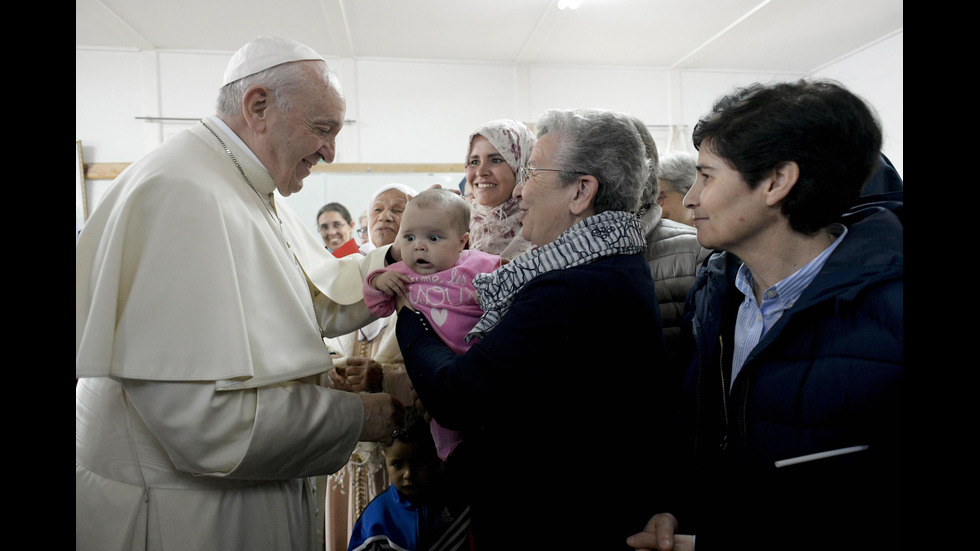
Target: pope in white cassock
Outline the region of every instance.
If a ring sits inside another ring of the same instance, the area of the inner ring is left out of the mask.
[[[389,246],[336,260],[273,192],[285,197],[300,190],[314,163],[334,160],[336,136],[343,124],[346,104],[335,75],[316,51],[290,40],[262,37],[241,48],[230,60],[219,95],[217,113],[169,140],[121,173],[86,223],[76,244],[76,550],[314,550],[317,545],[314,485],[310,477],[332,473],[344,465],[358,441],[386,441],[401,422],[402,405],[387,394],[348,393],[317,385],[317,376],[332,367],[322,338],[350,333],[374,319],[362,302],[362,281],[369,272],[384,265]]]

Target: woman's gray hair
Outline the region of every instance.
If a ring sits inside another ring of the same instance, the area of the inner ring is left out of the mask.
[[[305,60],[280,64],[260,72],[227,84],[219,90],[216,109],[218,115],[233,116],[240,111],[245,92],[250,87],[258,84],[267,87],[270,91],[273,102],[282,110],[289,111],[293,106],[293,99],[307,87],[329,81],[336,89],[340,90],[336,77],[331,68],[325,62],[317,60]],[[317,69],[313,73],[307,69],[312,68]]]
[[[693,154],[686,152],[672,152],[662,157],[660,166],[661,170],[660,181],[664,181],[668,182],[670,189],[680,193],[686,195],[695,182],[697,177],[697,159]]]
[[[640,205],[640,210],[644,210],[648,208],[657,200],[659,193],[659,183],[660,160],[658,150],[654,139],[646,125],[640,118],[630,117],[644,144],[645,150],[650,163],[650,173],[646,183],[641,194]]]
[[[636,212],[640,201],[640,197],[650,175],[651,167],[642,138],[628,115],[608,110],[592,109],[561,110],[555,108],[544,113],[536,124],[538,138],[553,132],[559,139],[554,158],[555,166],[543,167],[583,173],[594,176],[599,182],[598,190],[592,205],[597,214],[608,210]],[[567,185],[577,180],[578,175],[568,172],[558,174],[561,185]]]

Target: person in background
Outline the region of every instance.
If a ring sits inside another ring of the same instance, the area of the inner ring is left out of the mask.
[[[694,183],[697,176],[696,165],[697,159],[693,154],[682,152],[672,152],[664,155],[660,161],[659,192],[656,202],[662,208],[662,218],[685,224],[693,227],[692,211],[683,204],[684,197]]]
[[[427,413],[447,428],[466,432],[453,457],[468,446],[464,491],[468,497],[475,546],[478,550],[555,548],[556,538],[550,527],[572,526],[575,549],[625,549],[626,537],[661,507],[648,474],[666,454],[646,436],[661,407],[665,358],[655,286],[643,252],[645,244],[641,225],[635,214],[650,168],[642,140],[628,117],[608,110],[549,110],[537,121],[538,139],[513,193],[522,217],[521,235],[535,246],[494,271],[474,278],[484,315],[469,335],[482,339],[458,356],[432,329],[434,321],[399,297],[397,336],[413,385]],[[600,348],[615,341],[629,344],[609,354]],[[634,493],[636,484],[652,490]]]
[[[903,180],[890,160],[882,153],[880,167],[872,176],[862,189],[861,197],[866,197],[868,202],[875,200],[894,200],[903,201]]]
[[[328,371],[320,383],[326,386],[358,395],[382,393],[389,393],[403,403],[412,404],[414,398],[395,335],[394,325],[397,315],[393,314],[375,321],[353,332],[324,341],[333,359],[334,368]],[[343,551],[347,546],[355,522],[369,502],[388,487],[389,483],[383,461],[381,445],[377,442],[361,441],[353,451],[346,465],[336,473],[318,480],[318,484],[323,488],[323,511],[327,551]],[[369,225],[373,247],[387,249],[394,242],[400,227],[403,212],[410,198],[418,194],[414,189],[399,183],[382,185],[368,200]],[[362,290],[364,279],[368,272],[357,282]]]
[[[473,282],[477,274],[491,272],[502,265],[500,257],[466,247],[469,235],[470,209],[465,200],[451,190],[429,189],[422,192],[406,206],[395,247],[400,247],[402,261],[370,273],[364,283],[365,299],[369,309],[379,317],[385,317],[395,312],[395,297],[404,296],[415,310],[420,310],[435,321],[434,330],[457,354],[465,352],[472,344],[467,335],[483,314]],[[462,434],[444,428],[432,419],[432,433],[440,459],[446,461],[462,439]]]
[[[498,255],[507,260],[531,249],[531,243],[521,235],[520,216],[517,199],[511,195],[516,185],[518,168],[524,165],[531,154],[535,141],[533,133],[521,122],[508,119],[489,121],[471,133],[465,162],[468,191],[463,190],[471,204],[470,247],[485,252]]]
[[[465,527],[469,509],[457,505],[448,497],[442,462],[437,456],[432,438],[422,413],[410,405],[406,410],[405,427],[399,430],[393,442],[383,450],[386,471],[392,484],[368,505],[355,524],[347,551],[386,551],[394,549],[409,551],[443,551],[468,549],[468,532]]]
[[[469,183],[465,175],[458,184],[459,193],[467,202],[467,204],[470,204],[472,200],[472,187]]]
[[[471,184],[465,178],[461,184],[461,196],[466,200],[467,204],[472,206],[474,197],[473,196],[473,188]]]
[[[333,253],[350,240],[355,227],[354,222],[347,208],[336,202],[331,202],[320,208],[317,214],[317,226],[321,237],[328,251]]]
[[[698,153],[698,179],[685,198],[703,246],[718,250],[700,271],[689,301],[691,334],[698,350],[685,384],[678,436],[666,425],[657,428],[659,442],[671,449],[680,463],[666,474],[682,481],[683,491],[673,509],[653,517],[642,532],[628,539],[633,548],[687,549],[694,534],[697,549],[901,549],[909,533],[903,519],[903,205],[900,201],[859,204],[863,185],[880,165],[881,129],[873,111],[862,99],[832,80],[804,80],[747,86],[719,99],[692,131]]]
[[[410,187],[400,183],[392,183],[381,186],[368,200],[367,221],[368,234],[369,240],[361,248],[361,252],[365,254],[379,246],[378,243],[389,245],[394,242],[405,206],[410,198],[418,193]]]
[[[358,219],[359,226],[356,231],[359,246],[362,246],[369,242],[368,218],[367,211],[361,213]]]
[[[384,266],[387,246],[366,257],[335,259],[275,192],[284,197],[299,191],[314,164],[334,161],[336,136],[343,126],[346,103],[337,77],[314,50],[293,40],[260,36],[232,55],[218,91],[218,110],[129,166],[114,182],[83,228],[76,246],[76,550],[211,549],[312,551],[319,548],[311,477],[336,471],[346,462],[357,441],[387,441],[402,421],[404,407],[390,395],[341,393],[315,384],[316,377],[331,366],[321,339],[355,330],[374,319],[363,303],[360,282],[371,269]]]
[[[639,214],[643,228],[646,244],[644,255],[648,262],[656,287],[657,297],[662,319],[663,333],[671,375],[676,376],[678,385],[690,358],[691,349],[680,336],[685,301],[698,269],[710,252],[698,243],[696,230],[691,226],[662,217],[663,211],[658,200],[663,194],[658,185],[665,180],[660,174],[659,156],[654,139],[644,122],[635,116],[631,118],[643,141],[650,162],[651,172],[641,195]]]

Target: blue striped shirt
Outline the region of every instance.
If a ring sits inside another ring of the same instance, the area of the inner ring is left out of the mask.
[[[745,298],[738,310],[735,329],[735,341],[730,388],[733,384],[746,359],[762,338],[780,318],[785,311],[791,308],[824,265],[826,261],[847,233],[846,227],[839,225],[830,229],[834,233],[841,232],[835,241],[824,251],[794,273],[773,285],[764,292],[761,305],[757,304],[754,296],[752,275],[746,265],[740,266],[735,279],[736,288],[744,294]]]

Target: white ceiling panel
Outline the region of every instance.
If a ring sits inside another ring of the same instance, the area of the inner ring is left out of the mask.
[[[281,35],[306,43],[326,57],[365,59],[413,59],[515,64],[617,66],[807,73],[903,30],[903,1],[895,0],[585,0],[578,10],[558,10],[556,0],[275,0],[76,0],[76,47],[129,50],[234,51],[257,35]]]

